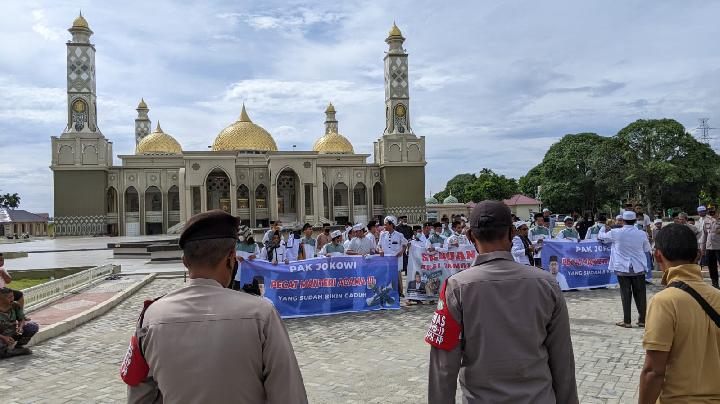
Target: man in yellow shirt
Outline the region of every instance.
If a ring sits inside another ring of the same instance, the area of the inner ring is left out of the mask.
[[[656,238],[654,256],[663,272],[662,284],[668,287],[654,296],[648,306],[643,346],[646,351],[645,361],[641,375],[639,391],[641,404],[660,403],[714,403],[720,401],[720,384],[717,380],[720,370],[720,319],[717,313],[720,309],[720,292],[703,281],[700,268],[697,264],[699,253],[695,234],[686,225],[670,224],[659,231]]]

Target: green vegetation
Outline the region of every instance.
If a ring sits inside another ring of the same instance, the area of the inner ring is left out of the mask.
[[[13,289],[20,290],[24,289],[44,283],[48,282],[51,279],[47,278],[43,278],[39,279],[15,279],[7,286]]]

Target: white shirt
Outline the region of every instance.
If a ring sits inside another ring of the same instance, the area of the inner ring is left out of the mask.
[[[6,270],[4,268],[0,268],[0,288],[2,288],[6,286],[7,285],[5,281],[2,276],[2,273],[6,273],[7,274]]]
[[[282,241],[280,246],[274,250],[273,257],[267,257],[268,252],[267,247],[263,247],[261,254],[261,258],[267,259],[267,261],[271,262],[275,260],[279,263],[284,262],[285,257],[286,253],[286,247]]]
[[[392,233],[384,231],[380,234],[379,248],[383,250],[385,256],[394,256],[398,254],[407,243],[407,241],[403,235],[399,232],[394,230]]]
[[[633,269],[633,273],[642,273],[648,270],[646,253],[651,251],[651,247],[646,233],[631,225],[626,225],[621,228],[611,229],[605,228],[598,234],[598,240],[612,242],[609,269],[621,273],[630,273],[630,265]]]
[[[349,250],[360,255],[373,254],[376,252],[376,247],[374,242],[374,238],[370,239],[366,237],[354,237],[348,244],[346,248],[346,252]]]
[[[519,236],[515,236],[512,241],[512,245],[511,252],[516,262],[527,265],[530,265],[529,258],[525,252],[525,247],[520,237]]]

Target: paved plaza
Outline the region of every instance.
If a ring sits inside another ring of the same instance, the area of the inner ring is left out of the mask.
[[[310,403],[426,403],[428,346],[422,341],[433,307],[427,305],[406,307],[396,311],[351,314],[287,320],[287,325],[302,371]],[[182,278],[156,280],[103,316],[61,336],[35,346],[33,356],[12,358],[0,362],[0,394],[5,402],[21,403],[32,402],[122,402],[125,398],[125,388],[119,378],[118,369],[142,301],[149,297],[158,296],[182,285]],[[581,403],[629,403],[637,400],[637,386],[643,355],[641,344],[642,329],[624,330],[614,325],[621,313],[618,291],[611,289],[566,293],[571,319],[578,385]],[[657,291],[658,287],[650,287],[649,295]],[[228,394],[232,394],[232,386],[228,386]]]

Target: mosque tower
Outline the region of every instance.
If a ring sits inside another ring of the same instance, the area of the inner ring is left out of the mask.
[[[384,134],[374,144],[374,153],[375,161],[380,167],[385,189],[383,196],[386,214],[398,215],[407,214],[410,223],[420,223],[425,221],[426,212],[425,207],[425,138],[416,136],[411,128],[408,65],[408,55],[402,45],[405,40],[399,28],[394,23],[385,41],[389,46],[384,58],[384,71],[386,118]]]
[[[138,114],[137,118],[135,120],[135,133],[136,147],[143,138],[150,134],[151,122],[148,116],[149,109],[143,98],[141,100],[136,110]]]
[[[51,167],[54,179],[54,208],[55,230],[57,235],[72,235],[80,229],[86,234],[103,234],[106,230],[106,220],[105,191],[107,187],[107,172],[112,163],[112,144],[102,135],[97,123],[95,60],[95,47],[90,41],[90,37],[93,33],[84,17],[80,13],[68,30],[73,38],[67,42],[67,124],[62,134],[51,138]]]

